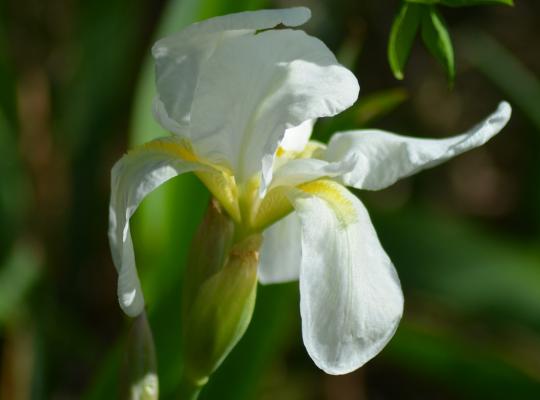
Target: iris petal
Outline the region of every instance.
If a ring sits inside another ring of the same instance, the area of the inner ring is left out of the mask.
[[[300,222],[297,214],[293,212],[284,218],[280,220],[264,231],[258,275],[259,281],[263,284],[281,283],[298,280],[302,253],[299,244],[301,234],[300,227]]]
[[[188,36],[185,32],[158,42],[154,48],[157,68],[158,96],[155,107],[158,119],[165,127],[190,140],[197,153],[214,163],[227,166],[232,170],[239,184],[246,182],[262,170],[262,187],[270,181],[274,155],[286,131],[302,125],[305,121],[325,116],[335,115],[353,104],[358,95],[358,82],[352,73],[338,63],[334,56],[322,42],[300,31],[276,30],[254,31],[281,22],[296,25],[307,19],[305,9],[292,9],[267,17],[260,13],[262,24],[255,23],[258,13],[250,14],[254,20],[248,18],[243,30],[240,17],[233,17],[234,22],[203,24],[187,28]]]
[[[421,170],[435,166],[451,158],[469,150],[481,146],[501,130],[509,120],[511,113],[511,108],[508,103],[502,102],[494,113],[464,134],[443,139],[423,139],[402,136],[378,130],[361,130],[338,133],[333,136],[324,155],[325,160],[336,161],[355,155],[357,159],[357,164],[353,170],[342,176],[342,182],[346,185],[361,189],[376,190],[382,189],[391,185],[401,178],[414,174]]]
[[[131,237],[129,220],[143,199],[156,188],[170,179],[180,174],[198,169],[207,168],[197,163],[193,156],[182,144],[177,138],[164,138],[155,140],[127,154],[116,163],[111,172],[111,195],[109,213],[109,240],[114,263],[118,273],[118,294],[120,305],[126,314],[133,316],[140,314],[144,307],[144,300],[136,268],[134,251]]]
[[[310,17],[310,10],[304,7],[297,7],[286,9],[251,11],[232,14],[213,18],[191,25],[178,33],[159,40],[151,49],[156,62],[156,82],[158,94],[154,102],[154,113],[158,121],[167,129],[176,134],[189,138],[191,108],[201,69],[204,63],[213,53],[224,38],[252,34],[257,30],[272,28],[280,24],[287,26],[297,26],[306,22]]]
[[[293,196],[296,211],[300,219],[302,257],[300,271],[300,302],[303,340],[308,352],[318,367],[330,374],[344,374],[357,369],[380,352],[393,335],[399,323],[403,310],[403,298],[398,277],[390,260],[381,246],[365,208],[359,200],[342,186],[332,181],[316,181],[301,186]]]

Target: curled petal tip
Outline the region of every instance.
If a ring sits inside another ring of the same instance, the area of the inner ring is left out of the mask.
[[[498,110],[506,119],[507,121],[510,117],[512,112],[512,108],[510,104],[506,101],[501,101],[498,106]]]
[[[134,318],[140,315],[144,310],[144,300],[141,294],[137,294],[137,289],[133,289],[132,291],[128,292],[123,292],[118,294],[120,306],[127,316]]]
[[[290,12],[284,16],[283,21],[283,25],[294,27],[302,25],[308,21],[311,17],[311,12],[309,8],[305,7],[296,7],[288,9]]]

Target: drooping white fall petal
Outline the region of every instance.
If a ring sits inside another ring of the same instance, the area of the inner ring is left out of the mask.
[[[300,302],[303,340],[308,352],[318,367],[330,374],[345,374],[358,368],[377,354],[393,336],[403,312],[403,298],[398,277],[390,260],[381,246],[366,210],[360,201],[340,184],[328,180],[312,184],[309,193],[298,191],[293,195],[294,206],[301,222],[301,233]]]
[[[186,172],[205,168],[199,164],[183,161],[175,151],[178,147],[178,138],[167,138],[157,139],[147,144],[141,149],[132,151],[121,158],[114,166],[111,173],[111,195],[109,211],[109,239],[113,260],[118,273],[118,296],[121,307],[128,316],[136,316],[142,312],[144,307],[144,300],[135,264],[135,256],[131,237],[129,220],[136,210],[142,200],[151,192],[159,186],[175,176]]]
[[[361,189],[376,190],[382,189],[391,185],[401,178],[414,174],[421,170],[435,166],[455,156],[482,145],[500,131],[507,123],[511,115],[511,106],[507,103],[502,101],[494,113],[465,133],[457,136],[443,139],[426,139],[407,137],[378,130],[362,130],[337,133],[332,137],[323,158],[334,162],[349,157],[353,155],[357,157],[357,163],[354,169],[341,177],[343,184]]]
[[[157,117],[167,127],[189,139],[197,154],[214,163],[231,167],[239,184],[262,171],[263,185],[269,182],[274,154],[286,130],[300,125],[308,120],[337,114],[352,105],[358,96],[359,86],[353,74],[338,63],[331,51],[319,40],[297,30],[268,30],[256,33],[251,23],[243,31],[239,21],[234,31],[223,31],[213,45],[207,45],[208,37],[200,38],[201,44],[197,42],[198,28],[191,28],[191,44],[187,47],[167,39],[157,43],[154,49],[157,65],[158,95]],[[287,21],[287,13],[299,14],[298,9],[281,10],[281,20]],[[290,17],[296,24],[302,18]],[[185,83],[187,75],[193,82]],[[204,29],[201,35],[208,36]]]

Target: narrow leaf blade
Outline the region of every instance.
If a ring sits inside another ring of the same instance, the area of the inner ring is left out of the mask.
[[[431,5],[438,4],[450,7],[461,7],[472,6],[495,5],[504,5],[513,6],[514,4],[513,0],[407,0],[407,2],[412,3]]]
[[[440,4],[451,7],[479,6],[486,5],[506,5],[513,6],[513,0],[440,0]]]
[[[425,7],[422,17],[422,25],[421,32],[423,41],[426,46],[432,55],[442,64],[446,71],[450,84],[453,83],[455,76],[455,67],[453,47],[450,36],[445,23],[441,15],[433,5],[429,7]]]
[[[391,31],[388,46],[388,60],[392,71],[396,79],[402,80],[404,76],[404,68],[406,63],[420,23],[421,11],[421,6],[404,2],[402,6],[394,20]]]

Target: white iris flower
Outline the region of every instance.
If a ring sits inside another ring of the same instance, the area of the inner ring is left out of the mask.
[[[119,275],[118,292],[121,307],[131,317],[143,312],[144,301],[136,269],[129,220],[144,197],[166,181],[180,174],[192,171],[200,178],[235,222],[240,236],[263,231],[259,276],[260,283],[276,283],[299,279],[303,342],[316,365],[330,374],[342,374],[355,370],[377,354],[392,337],[403,314],[403,296],[395,269],[380,243],[364,206],[345,186],[370,190],[382,189],[405,177],[483,144],[502,129],[509,119],[512,108],[503,102],[493,114],[464,134],[440,140],[410,138],[377,130],[346,131],[335,134],[328,145],[308,141],[316,118],[337,115],[357,100],[359,85],[354,75],[338,63],[331,51],[319,40],[297,29],[272,29],[279,25],[294,27],[305,23],[311,15],[306,7],[241,13],[214,18],[191,26],[177,34],[158,41],[153,48],[157,74],[157,96],[154,109],[158,122],[173,133],[171,137],[156,139],[122,157],[113,168],[109,234],[113,257]]]

